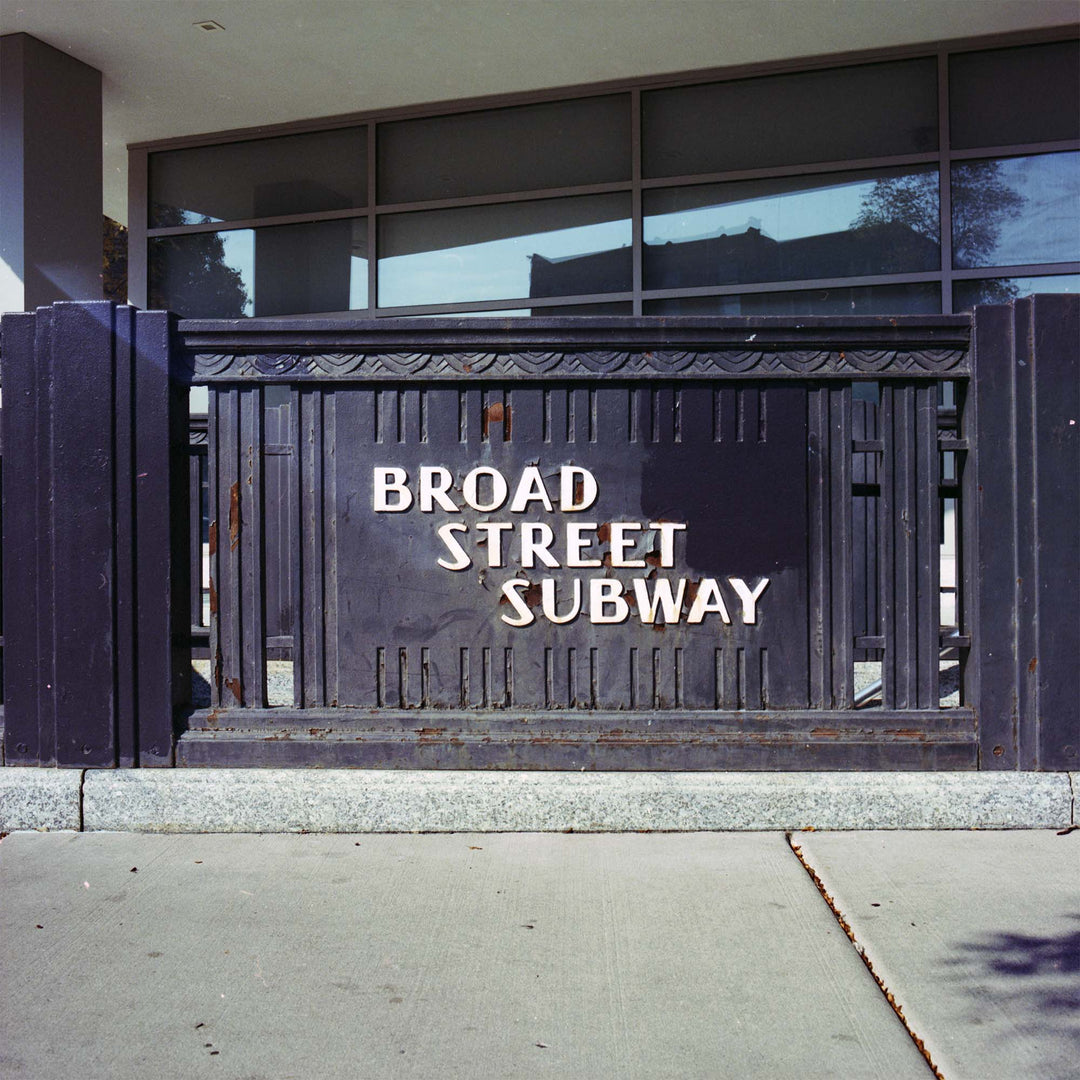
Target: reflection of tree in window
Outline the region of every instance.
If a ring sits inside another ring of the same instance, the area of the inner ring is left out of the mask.
[[[1000,161],[980,161],[954,165],[952,177],[952,236],[954,265],[961,267],[987,265],[998,242],[1003,224],[1017,215],[1026,203],[1026,198],[1003,181],[1000,175]],[[866,229],[891,223],[901,223],[937,243],[940,239],[938,175],[932,171],[879,179],[864,198],[852,228]],[[1016,286],[1009,281],[985,282],[991,294],[983,302],[1002,302],[1016,297]]]
[[[167,308],[189,317],[242,317],[249,300],[240,272],[227,265],[223,238],[219,232],[205,232],[153,239],[149,270],[150,307]],[[187,224],[182,211],[155,204],[153,218],[159,228]],[[201,223],[209,223],[211,219],[204,216]]]

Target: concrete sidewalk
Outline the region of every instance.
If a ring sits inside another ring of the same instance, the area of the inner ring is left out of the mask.
[[[284,1078],[751,1077],[773,1080],[930,1077],[963,1078],[1074,1078],[1080,1053],[1080,832],[715,833],[571,835],[529,833],[413,835],[154,835],[123,833],[13,833],[0,842],[0,1077],[69,1078]]]

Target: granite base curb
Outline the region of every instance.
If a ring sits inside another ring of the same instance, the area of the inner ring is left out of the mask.
[[[653,831],[1064,828],[1073,823],[1073,790],[1067,773],[618,773],[206,769],[88,771],[83,790],[83,829],[164,832],[499,832],[566,831],[589,832]]]
[[[81,829],[81,802],[83,770],[70,770],[22,767],[2,767],[0,771],[0,833],[21,830],[77,830]]]

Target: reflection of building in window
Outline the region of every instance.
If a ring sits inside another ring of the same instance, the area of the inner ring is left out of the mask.
[[[625,246],[615,249],[584,254],[549,258],[537,253],[530,255],[529,297],[542,297],[593,293],[597,282],[630,281],[632,277],[632,248]]]
[[[867,276],[937,268],[940,256],[937,242],[904,223],[888,222],[844,231],[777,241],[752,224],[741,232],[684,241],[645,245],[644,254],[648,288],[669,288]],[[588,293],[590,284],[612,271],[628,273],[632,254],[628,247],[557,259],[547,259],[535,253],[531,258],[530,293],[532,297]]]

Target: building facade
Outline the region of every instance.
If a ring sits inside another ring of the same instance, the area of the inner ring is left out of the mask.
[[[132,148],[130,214],[133,300],[195,317],[319,314],[368,317],[452,314],[920,314],[959,311],[1037,291],[1075,291],[1080,277],[1080,68],[1075,37],[916,47],[755,70],[630,81],[576,92],[547,91],[495,103],[447,102],[409,115],[374,114]]]

